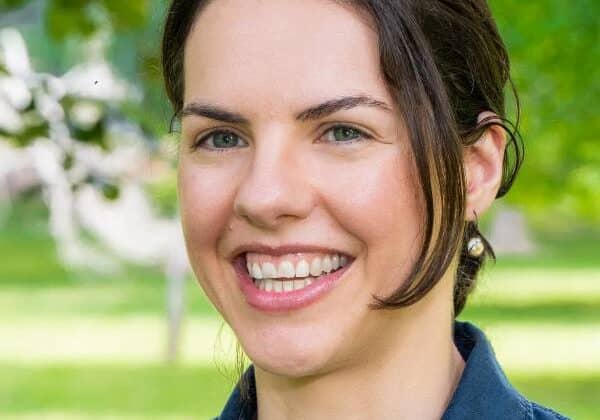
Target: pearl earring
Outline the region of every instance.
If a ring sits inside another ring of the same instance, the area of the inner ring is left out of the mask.
[[[479,257],[484,253],[485,249],[485,248],[484,244],[482,240],[479,236],[475,236],[468,241],[467,248],[468,254],[473,257]]]

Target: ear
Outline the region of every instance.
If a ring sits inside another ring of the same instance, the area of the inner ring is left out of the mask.
[[[472,221],[487,210],[495,198],[501,183],[506,136],[504,129],[498,125],[490,125],[476,142],[466,148],[464,152],[464,164],[467,184],[466,219]],[[487,111],[479,114],[478,123],[485,119],[493,118],[497,115]]]

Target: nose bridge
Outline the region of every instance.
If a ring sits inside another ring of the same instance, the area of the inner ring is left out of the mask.
[[[246,219],[251,223],[259,227],[272,229],[279,225],[284,216],[299,218],[305,218],[312,208],[311,195],[302,172],[302,165],[294,147],[294,143],[280,131],[264,135],[252,144],[253,150],[251,162],[237,192],[234,204],[234,210],[237,215]]]

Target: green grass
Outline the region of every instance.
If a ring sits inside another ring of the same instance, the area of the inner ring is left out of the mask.
[[[552,322],[556,324],[565,324],[573,326],[585,322],[597,322],[600,326],[600,303],[596,302],[586,302],[582,303],[572,302],[543,302],[539,303],[536,302],[522,305],[498,304],[491,303],[483,305],[478,305],[474,304],[467,307],[460,318],[476,320],[487,324],[495,322],[517,323],[522,322]]]
[[[142,413],[149,418],[160,418],[170,416],[174,418],[206,418],[219,412],[232,386],[232,379],[222,375],[216,369],[208,367],[146,366],[89,365],[53,365],[37,367],[18,367],[0,364],[0,406],[3,417],[49,412],[76,413],[92,413],[102,415],[138,416]],[[600,414],[595,390],[599,389],[600,375],[549,376],[545,375],[539,376],[512,376],[513,383],[523,392],[535,401],[552,401],[552,407],[579,419],[596,419]]]
[[[0,227],[0,384],[0,417],[8,419],[171,419],[206,418],[220,411],[231,388],[233,375],[222,375],[213,362],[214,357],[231,358],[230,344],[214,348],[220,321],[215,311],[192,278],[186,283],[186,315],[180,365],[169,365],[162,363],[165,325],[164,278],[156,269],[128,266],[110,278],[87,272],[68,272],[58,262],[54,245],[47,232],[46,213],[38,201],[30,200],[17,206]],[[539,234],[543,247],[534,258],[503,257],[488,266],[460,319],[471,321],[482,327],[491,339],[499,359],[514,385],[528,397],[578,419],[600,418],[600,403],[597,397],[600,386],[600,287],[600,262],[593,251],[600,248],[598,235],[593,233],[565,236]]]
[[[536,376],[526,375],[511,375],[511,382],[525,395],[532,400],[549,406],[560,413],[568,415],[574,419],[583,420],[587,419],[591,420],[600,418],[600,405],[598,399],[598,390],[600,390],[600,374],[581,374],[571,375],[565,374],[561,376],[543,375]]]
[[[586,230],[579,229],[573,232],[563,233],[551,232],[538,232],[533,235],[539,248],[532,256],[500,256],[495,265],[499,268],[541,268],[547,270],[552,269],[571,268],[584,269],[589,268],[598,269],[600,265],[597,254],[600,246],[600,227],[591,227]],[[489,266],[495,266],[492,262]]]
[[[149,418],[169,415],[184,418],[206,418],[218,412],[231,389],[232,381],[211,367],[200,367],[159,365],[124,366],[107,364],[63,365],[51,365],[39,366],[22,366],[0,365],[0,416],[32,413],[55,412],[93,413],[97,415],[101,414],[138,415],[142,413]]]

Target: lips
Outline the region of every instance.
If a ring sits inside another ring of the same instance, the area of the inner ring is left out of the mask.
[[[273,288],[270,290],[260,290],[258,283],[249,275],[246,265],[245,253],[237,257],[234,261],[234,269],[237,275],[239,286],[248,304],[256,309],[266,312],[283,312],[301,309],[317,301],[326,296],[328,292],[336,286],[350,267],[353,261],[335,271],[311,278],[310,284],[304,284],[302,288],[290,290],[283,290],[283,282],[276,279],[272,281],[278,285],[277,289]]]

